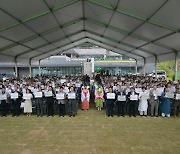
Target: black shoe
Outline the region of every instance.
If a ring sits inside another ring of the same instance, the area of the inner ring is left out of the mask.
[[[110,116],[113,117],[113,115]]]
[[[136,117],[136,115],[132,115],[135,117]]]
[[[68,116],[71,117],[71,115]]]
[[[75,117],[75,115],[72,116]]]

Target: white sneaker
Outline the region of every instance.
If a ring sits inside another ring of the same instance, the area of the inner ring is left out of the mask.
[[[167,117],[170,117],[170,114],[167,114]]]
[[[162,113],[162,117],[165,117],[165,113]]]

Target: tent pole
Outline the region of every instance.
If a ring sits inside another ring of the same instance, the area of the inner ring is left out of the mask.
[[[32,75],[32,71],[31,73],[32,69],[31,64],[31,59],[29,59],[29,75],[31,78]]]
[[[144,77],[146,74],[145,65],[146,67],[146,58],[144,58],[144,61],[143,72]]]
[[[137,61],[136,59],[135,70],[135,74],[137,74],[138,70]]]
[[[179,80],[178,79],[178,73],[177,75],[178,71],[178,55],[176,51],[175,53],[175,71],[174,69],[175,77],[175,81]]]
[[[18,76],[18,70],[17,61],[15,57],[15,73],[16,79]]]
[[[157,56],[155,56],[155,78],[157,78]]]
[[[39,78],[41,75],[41,71],[40,60],[39,61],[39,68],[38,66],[39,70]]]

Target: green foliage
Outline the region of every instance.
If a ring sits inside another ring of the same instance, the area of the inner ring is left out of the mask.
[[[167,80],[174,80],[175,76],[174,73],[175,65],[175,61],[173,60],[174,61],[170,61],[158,63],[158,70],[165,70],[167,74]],[[180,79],[180,60],[178,60],[178,79]]]

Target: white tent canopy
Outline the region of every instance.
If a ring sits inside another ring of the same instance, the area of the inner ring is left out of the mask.
[[[137,60],[138,61],[146,61],[146,63],[151,63],[156,60],[160,62],[174,59],[180,56],[180,6],[180,0],[12,0],[0,0],[0,62],[15,62],[19,63],[36,62],[47,57],[58,54],[62,52],[75,47],[83,43],[88,42],[113,51],[120,54],[128,56]]]

